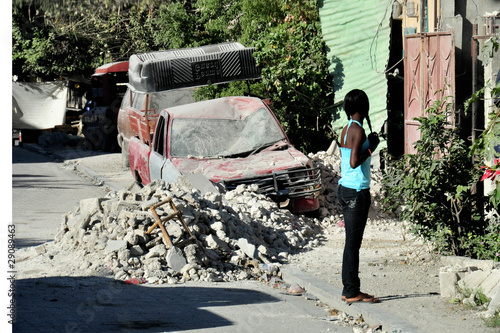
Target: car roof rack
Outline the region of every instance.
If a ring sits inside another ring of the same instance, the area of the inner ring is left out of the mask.
[[[154,92],[179,88],[203,86],[244,80],[259,79],[261,74],[261,69],[257,65],[253,54],[256,48],[248,48],[237,42],[228,42],[219,44],[188,48],[142,53],[132,55],[129,60],[129,82],[136,90],[150,92]]]

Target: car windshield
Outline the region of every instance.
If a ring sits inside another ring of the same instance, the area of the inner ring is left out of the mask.
[[[208,158],[227,157],[244,155],[248,155],[259,149],[269,146],[281,140],[285,139],[281,128],[269,111],[265,108],[261,108],[243,119],[218,119],[196,118],[176,118],[172,121],[170,145],[170,157],[204,157]]]

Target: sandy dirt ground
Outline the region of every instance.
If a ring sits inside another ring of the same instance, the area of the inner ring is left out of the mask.
[[[498,328],[494,329],[486,327],[478,312],[450,302],[451,300],[440,296],[439,271],[441,266],[440,257],[432,253],[429,248],[420,241],[414,239],[406,230],[401,222],[397,220],[378,220],[372,213],[372,218],[368,222],[360,255],[360,275],[362,291],[373,294],[381,299],[381,303],[371,305],[383,308],[388,313],[403,319],[426,332],[499,332]],[[289,265],[296,267],[336,286],[341,287],[341,276],[342,254],[344,242],[344,233],[342,227],[332,227],[326,234],[321,246],[294,256]]]

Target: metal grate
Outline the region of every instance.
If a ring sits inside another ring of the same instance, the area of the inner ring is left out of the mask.
[[[221,181],[227,190],[233,190],[239,185],[250,185],[254,184],[258,186],[258,193],[266,195],[279,202],[285,199],[292,198],[299,198],[318,197],[321,186],[321,175],[320,170],[317,166],[316,168],[303,168],[299,169],[278,171],[258,177],[246,178],[242,178],[235,180],[225,181]]]

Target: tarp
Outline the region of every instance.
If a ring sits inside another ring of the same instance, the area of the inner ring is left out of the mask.
[[[12,82],[12,125],[13,129],[33,129],[40,130],[53,128],[56,126],[64,124],[65,120],[67,93],[67,84],[63,81],[55,81],[53,82]]]

